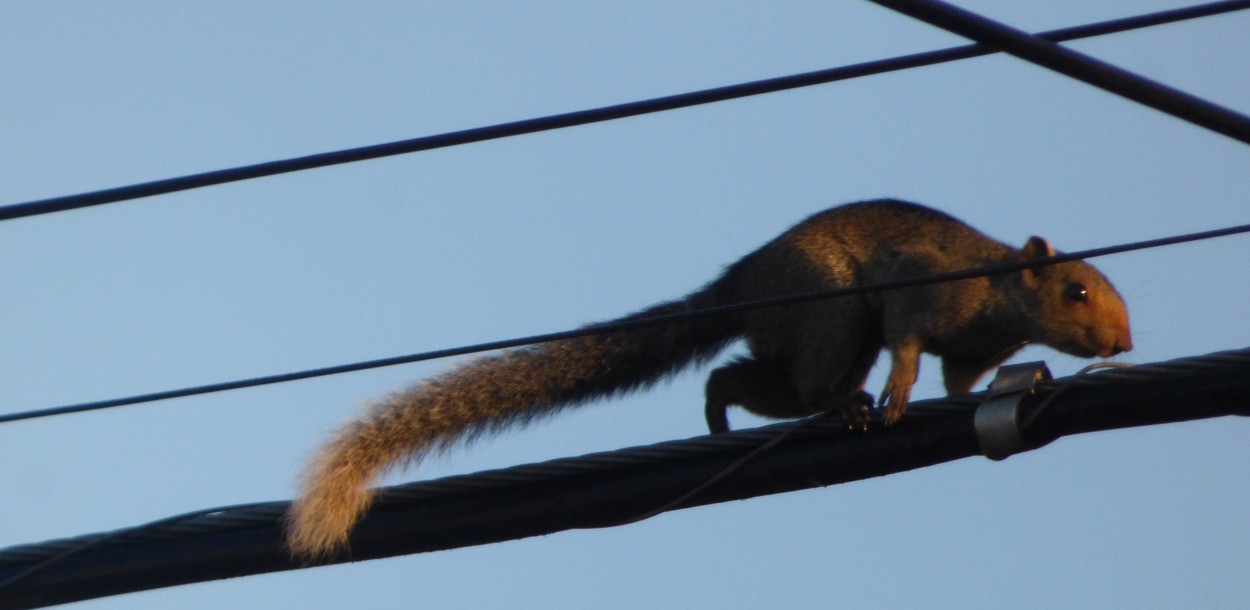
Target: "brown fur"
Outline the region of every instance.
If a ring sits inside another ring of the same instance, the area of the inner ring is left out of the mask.
[[[714,433],[729,429],[724,411],[733,404],[767,417],[789,418],[835,409],[853,416],[868,397],[861,388],[882,347],[892,354],[891,372],[880,400],[889,423],[897,420],[905,410],[922,351],[941,356],[947,392],[967,393],[982,375],[1032,340],[1081,357],[1110,356],[1132,348],[1126,306],[1109,282],[1092,265],[1071,262],[1018,273],[814,302],[555,342],[475,360],[378,402],[364,419],[345,426],[314,460],[304,478],[304,491],[290,509],[288,543],[297,556],[325,555],[344,545],[350,528],[370,504],[369,484],[386,468],[476,435],[503,429],[575,404],[647,387],[689,365],[707,361],[735,339],[745,338],[751,352],[712,372],[707,387],[707,420]],[[785,295],[867,284],[1045,256],[1054,252],[1045,240],[1034,237],[1021,250],[996,242],[946,214],[911,203],[883,200],[841,206],[814,215],[728,268],[720,278],[684,299],[655,306],[623,319],[637,319]]]

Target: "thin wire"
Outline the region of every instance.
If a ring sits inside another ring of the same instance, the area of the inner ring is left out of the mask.
[[[770,93],[997,53],[996,49],[981,45],[966,45],[928,52],[656,98],[398,141],[274,161],[65,196],[8,205],[0,207],[0,221],[70,210],[299,171],[570,127]],[[1043,32],[1036,36],[1057,42],[1074,40],[1248,9],[1250,0],[1228,0]]]
[[[1081,380],[1087,378],[1089,374],[1096,370],[1107,369],[1122,369],[1131,368],[1135,365],[1128,363],[1104,361],[1093,363],[1082,368],[1064,383],[1060,385],[1041,402],[1037,407],[1033,409],[1018,427],[1019,431],[1023,434],[1027,432],[1046,409],[1052,403],[1069,388]]]
[[[778,297],[654,317],[596,324],[577,329],[489,342],[353,363],[131,396],[0,415],[0,423],[97,410],[156,401],[274,384],[449,357],[608,333],[655,325],[688,321],[709,316],[730,314],[810,301],[977,278],[1085,259],[1204,240],[1250,232],[1250,223],[1225,228],[1096,248],[1043,258],[992,265],[913,278]]]
[[[949,31],[993,47],[1036,64],[1245,143],[1250,144],[1250,117],[1227,108],[1049,41],[938,0],[870,0],[875,3]]]

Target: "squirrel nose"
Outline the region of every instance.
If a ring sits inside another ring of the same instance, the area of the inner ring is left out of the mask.
[[[1133,347],[1131,339],[1127,337],[1121,339],[1116,341],[1111,350],[1111,355],[1117,355],[1126,352],[1131,351]]]

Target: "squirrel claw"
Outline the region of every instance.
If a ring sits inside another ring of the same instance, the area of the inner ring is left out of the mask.
[[[864,432],[868,430],[869,422],[875,400],[871,394],[862,390],[844,399],[838,409],[844,423],[849,430]]]

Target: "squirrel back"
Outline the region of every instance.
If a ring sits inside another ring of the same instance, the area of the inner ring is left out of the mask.
[[[863,391],[864,380],[882,348],[892,352],[891,374],[880,399],[888,424],[898,420],[906,406],[922,351],[941,356],[947,392],[965,394],[982,375],[1032,340],[1081,357],[1109,356],[1131,349],[1127,310],[1113,287],[1095,268],[1079,261],[984,278],[714,316],[552,342],[477,359],[376,402],[365,417],[342,428],[311,462],[288,518],[288,544],[296,556],[325,555],[344,545],[351,527],[371,502],[368,486],[385,469],[464,439],[509,428],[573,405],[648,387],[688,366],[706,362],[738,338],[745,338],[750,352],[713,371],[708,379],[706,413],[712,432],[728,431],[725,409],[734,404],[766,417],[791,418],[836,409],[852,423],[862,422],[873,398]],[[993,240],[947,214],[919,205],[891,199],[849,204],[817,213],[727,268],[718,279],[681,300],[660,304],[621,319],[625,321],[788,295],[866,284],[1048,256],[1055,252],[1044,239],[1033,237],[1019,250]]]

